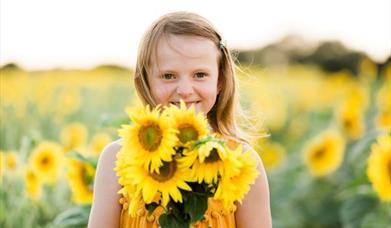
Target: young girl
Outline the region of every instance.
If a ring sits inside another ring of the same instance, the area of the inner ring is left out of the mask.
[[[258,162],[258,169],[260,174],[243,200],[242,204],[237,204],[236,210],[224,211],[218,202],[210,200],[204,221],[198,224],[198,227],[230,227],[251,228],[272,227],[271,216],[269,202],[269,192],[267,178],[261,160],[258,155],[246,142],[240,135],[235,123],[235,113],[236,93],[234,64],[230,53],[223,41],[221,36],[207,20],[196,14],[184,12],[178,12],[165,15],[160,18],[149,28],[141,42],[139,49],[134,81],[139,96],[144,103],[152,106],[173,104],[178,105],[180,100],[184,100],[188,107],[194,105],[197,112],[205,112],[212,131],[233,142],[243,143],[245,151],[251,149]],[[157,227],[158,214],[148,215],[144,209],[139,210],[136,217],[131,217],[127,212],[128,202],[117,193],[121,187],[118,183],[118,178],[113,170],[115,166],[116,156],[122,145],[119,140],[108,145],[101,154],[97,169],[94,190],[94,199],[89,220],[89,227]]]

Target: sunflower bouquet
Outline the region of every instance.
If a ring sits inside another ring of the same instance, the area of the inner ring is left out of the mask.
[[[140,207],[145,207],[151,214],[157,207],[162,207],[164,212],[159,216],[159,226],[164,227],[172,227],[176,224],[186,228],[202,219],[208,207],[208,198],[222,201],[224,206],[228,209],[232,208],[237,201],[241,201],[258,175],[257,164],[250,151],[242,152],[241,144],[234,148],[230,147],[227,141],[209,131],[207,120],[202,113],[196,114],[193,106],[187,109],[183,101],[179,107],[173,105],[163,108],[159,106],[153,109],[146,107],[128,109],[127,112],[131,120],[131,124],[122,126],[118,134],[123,138],[121,150],[118,152],[115,171],[119,177],[119,183],[122,187],[119,193],[130,199],[128,212],[133,218]]]

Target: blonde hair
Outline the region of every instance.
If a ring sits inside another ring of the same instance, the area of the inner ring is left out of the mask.
[[[235,65],[231,54],[224,43],[221,36],[209,21],[201,16],[193,13],[185,12],[175,12],[164,15],[154,22],[146,32],[141,41],[138,52],[134,81],[137,92],[142,102],[153,107],[157,105],[151,94],[147,76],[151,71],[151,65],[159,39],[163,36],[168,35],[185,35],[196,36],[208,39],[215,43],[220,51],[219,56],[219,72],[218,81],[221,88],[214,105],[207,115],[210,125],[215,132],[229,138],[238,140],[243,142],[247,142],[238,127],[235,118],[235,111],[238,104],[236,91],[237,91],[235,80]]]

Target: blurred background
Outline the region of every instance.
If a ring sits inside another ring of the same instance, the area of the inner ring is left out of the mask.
[[[160,15],[177,10],[185,10],[198,13],[209,19],[219,29],[235,57],[240,91],[240,102],[246,115],[238,120],[251,135],[269,135],[250,140],[262,158],[269,180],[273,221],[274,227],[391,227],[391,2],[387,0],[334,1],[301,1],[240,1],[149,0],[136,2],[124,1],[98,1],[0,0],[0,7],[0,103],[0,227],[86,227],[93,193],[92,189],[97,159],[104,146],[118,138],[117,129],[129,121],[123,109],[138,103],[132,80],[138,44],[145,29]]]

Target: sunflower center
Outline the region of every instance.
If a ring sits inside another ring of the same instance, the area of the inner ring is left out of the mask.
[[[348,129],[352,128],[353,124],[351,119],[344,119],[343,124],[343,126],[347,129]]]
[[[181,142],[181,143],[185,143],[191,141],[196,140],[198,136],[198,132],[197,131],[193,126],[189,124],[182,125],[184,126],[179,127],[179,130],[178,137]]]
[[[79,174],[83,184],[85,184],[83,185],[89,189],[87,190],[91,190],[92,192],[93,186],[94,188],[93,183],[94,177],[89,174],[91,173],[87,171],[89,170],[84,165],[80,167]]]
[[[144,148],[145,149],[149,151],[153,151],[157,149],[159,146],[161,142],[162,138],[162,132],[159,126],[155,124],[150,124],[152,125],[143,126],[139,131],[138,137],[141,144]]]
[[[319,148],[314,152],[313,157],[315,160],[318,160],[322,158],[326,152],[326,149],[324,147],[320,147],[322,148]]]
[[[220,158],[218,154],[218,152],[216,148],[213,148],[210,153],[208,157],[205,158],[204,162],[207,163],[212,163],[218,161]]]
[[[176,172],[177,166],[175,161],[168,162],[164,162],[163,160],[163,166],[160,167],[159,170],[160,173],[158,174],[155,172],[151,173],[150,176],[155,180],[159,182],[164,182],[172,178]]]
[[[42,158],[40,162],[42,166],[46,168],[48,166],[50,162],[50,158],[46,156]]]

